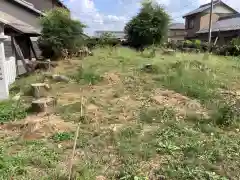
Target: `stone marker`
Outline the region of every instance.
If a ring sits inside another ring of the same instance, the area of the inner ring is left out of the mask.
[[[56,98],[51,97],[48,97],[44,98],[40,98],[36,100],[33,100],[32,103],[32,111],[37,113],[46,112],[50,113],[50,112],[54,110],[52,109],[56,106],[57,102]]]
[[[34,83],[36,84],[31,84],[32,90],[32,96],[35,98],[45,97],[47,96],[47,92],[50,88],[50,86],[48,84],[44,83]]]

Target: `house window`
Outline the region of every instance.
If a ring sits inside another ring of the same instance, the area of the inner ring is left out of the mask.
[[[190,29],[194,28],[194,19],[190,19],[188,22],[188,29]]]

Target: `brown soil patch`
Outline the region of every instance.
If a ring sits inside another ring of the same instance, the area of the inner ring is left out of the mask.
[[[117,84],[121,81],[120,76],[118,73],[111,72],[109,73],[105,73],[103,77],[105,77],[103,78],[107,80],[109,84]]]
[[[67,122],[64,122],[61,118],[57,116],[53,116],[53,115],[49,117],[47,116],[34,116],[34,115],[26,118],[25,120],[14,122],[9,123],[2,126],[1,129],[3,129],[9,132],[17,132],[23,139],[30,140],[45,138],[49,137],[58,132],[71,132],[75,130],[75,125]]]
[[[81,93],[79,92],[72,92],[70,93],[64,93],[60,94],[58,98],[58,102],[62,105],[66,105],[73,104],[77,102],[80,102],[81,100]]]
[[[97,108],[99,107],[93,104],[89,104],[91,105],[88,105],[86,109],[88,110],[86,111],[92,111],[90,112],[94,111],[98,111],[99,108]]]
[[[111,99],[113,100],[109,101],[109,104],[111,104],[111,108],[110,106],[109,109],[112,115],[115,115],[120,122],[126,122],[137,118],[138,115],[137,114],[138,110],[141,106],[141,102],[136,100],[132,97],[128,95],[126,95],[119,98]]]
[[[90,104],[86,106],[86,113],[88,117],[88,121],[94,123],[98,123],[103,122],[105,118],[104,117],[104,112],[101,108],[96,105],[92,104]]]
[[[204,116],[206,118],[208,117],[207,110],[196,100],[194,100],[175,92],[176,91],[167,90],[163,90],[157,89],[155,92],[154,96],[152,96],[152,99],[157,103],[164,106],[170,108],[174,108],[172,109],[176,110],[177,114],[180,117],[185,117],[189,114],[196,114]]]
[[[107,180],[107,178],[103,176],[98,176],[97,175],[96,180]]]
[[[78,69],[81,64],[81,61],[80,60],[76,60],[73,59],[69,60],[62,60],[58,62],[58,66],[54,69],[54,73],[62,73],[66,74],[66,72],[68,73],[69,71],[69,73],[73,72]]]

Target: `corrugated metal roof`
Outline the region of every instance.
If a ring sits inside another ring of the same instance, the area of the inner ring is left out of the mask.
[[[212,24],[212,32],[224,31],[239,30],[240,30],[240,14],[238,14],[228,17],[223,18],[223,19],[216,22]],[[196,33],[200,34],[203,33],[208,33],[208,28],[204,28],[200,30]]]
[[[12,16],[8,14],[1,11],[0,12],[0,22],[7,25],[16,30],[20,32],[25,34],[40,35],[40,31],[36,29],[32,26]]]
[[[211,3],[207,3],[207,4],[202,5],[198,8],[188,13],[183,16],[184,17],[196,14],[202,12],[203,12],[211,8]],[[220,3],[225,6],[232,10],[236,13],[238,13],[238,12],[226,4],[220,0],[215,1],[213,2],[213,6],[220,4]]]
[[[185,29],[185,24],[183,23],[173,23],[169,25],[169,29],[173,29],[171,30],[178,29]]]

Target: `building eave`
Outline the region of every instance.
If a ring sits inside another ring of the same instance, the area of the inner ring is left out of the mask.
[[[183,18],[185,18],[189,16],[193,16],[200,13],[204,12],[210,9],[212,7],[209,5],[206,7],[204,7],[203,5],[198,8],[184,15]],[[225,3],[221,1],[218,1],[214,3],[213,6],[215,6],[219,4],[220,4],[226,7],[231,10],[235,13],[240,13]]]

